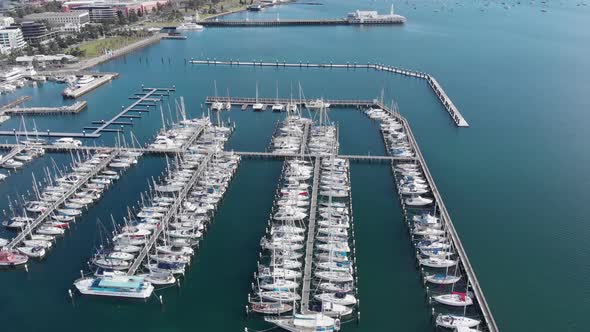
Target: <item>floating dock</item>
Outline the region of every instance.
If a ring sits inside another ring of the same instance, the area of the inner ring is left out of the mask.
[[[300,106],[304,106],[305,104],[317,100],[315,99],[302,99],[274,98],[261,98],[239,97],[221,97],[207,96],[205,102],[207,104],[211,104],[215,102],[221,102],[225,103],[229,102],[233,105],[242,105],[242,110],[246,110],[248,106],[250,106],[256,103],[262,103],[265,107],[277,103],[283,104],[294,103]],[[349,107],[367,107],[374,106],[376,102],[375,100],[343,100],[339,99],[337,100],[323,100],[323,101],[332,105],[332,106]]]
[[[231,60],[227,61],[207,60],[190,60],[190,63],[195,64],[218,65],[241,66],[276,67],[302,68],[355,69],[373,69],[379,71],[389,72],[415,78],[423,79],[427,81],[432,90],[437,96],[445,109],[458,127],[469,127],[468,123],[440,85],[432,75],[422,72],[380,64],[372,63],[361,64],[353,63],[340,64],[326,63],[305,63],[301,62],[297,63],[277,62],[235,61]]]
[[[41,115],[60,114],[74,114],[78,113],[87,107],[87,101],[78,101],[71,105],[56,107],[24,107],[8,108],[1,111],[6,114],[15,115],[37,114]]]

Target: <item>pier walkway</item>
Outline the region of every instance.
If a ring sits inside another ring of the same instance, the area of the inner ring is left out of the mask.
[[[394,73],[410,77],[422,79],[426,80],[434,93],[436,94],[445,109],[458,127],[469,127],[468,123],[437,81],[432,75],[422,72],[396,67],[374,63],[359,64],[355,63],[338,64],[328,63],[306,63],[302,62],[296,63],[289,63],[276,61],[272,62],[241,61],[237,60],[222,61],[212,60],[193,60],[189,62],[193,64],[218,65],[241,66],[268,67],[313,68],[326,68],[330,69],[334,68],[347,69],[371,69],[379,71]]]
[[[355,21],[351,21],[341,18],[332,19],[328,18],[324,19],[294,19],[282,20],[278,19],[272,20],[201,20],[196,23],[208,27],[266,27],[289,26],[323,26],[346,25],[397,25],[402,24],[406,21],[401,19],[397,20],[386,19],[380,20],[375,20],[367,22]]]
[[[402,123],[405,131],[408,136],[409,142],[417,157],[417,161],[422,168],[429,186],[435,199],[435,203],[440,214],[440,218],[449,234],[461,262],[478,303],[489,331],[494,332],[498,332],[498,327],[494,319],[482,289],[464,248],[439,191],[429,170],[408,122],[404,117],[390,110],[382,105],[384,110],[387,111]]]
[[[1,164],[8,160],[12,158],[23,151],[25,148],[25,146],[23,145],[14,145],[10,151],[10,152],[5,155],[1,155],[0,158],[0,164]]]
[[[301,300],[301,312],[305,314],[309,312],[310,289],[312,277],[313,258],[313,254],[315,235],[315,229],[318,193],[321,158],[317,157],[314,164],[313,177],[311,201],[309,216],[307,239],[306,243],[305,262],[305,267],[302,281],[303,281]]]
[[[305,99],[299,100],[283,98],[264,98],[234,97],[219,97],[207,96],[205,102],[207,104],[211,104],[214,102],[220,102],[227,103],[228,101],[232,104],[247,105],[252,105],[256,103],[261,103],[267,105],[271,105],[275,103],[285,104],[292,103],[296,104],[299,106],[304,106],[305,104],[317,100],[315,99]],[[376,101],[372,100],[343,100],[339,99],[337,100],[325,100],[323,101],[332,105],[330,106],[353,107],[369,107],[375,105]]]
[[[304,127],[303,136],[301,142],[300,153],[302,156],[304,155],[307,148],[307,144],[309,137],[309,135],[310,123],[305,123]]]
[[[1,106],[0,107],[0,111],[13,108],[33,98],[30,96],[21,96],[16,99]]]
[[[7,249],[13,249],[31,233],[36,228],[50,216],[55,210],[84,185],[93,177],[101,171],[118,155],[118,151],[113,151],[108,157],[103,160],[90,172],[85,175],[78,181],[65,193],[57,200],[52,204],[43,212],[39,215],[25,228],[14,238],[6,246]]]
[[[100,126],[95,128],[87,127],[87,129],[95,129],[92,133],[93,135],[98,134],[104,131],[111,125],[115,123],[119,118],[124,117],[128,112],[132,112],[139,111],[144,112],[148,110],[141,106],[155,106],[155,103],[159,102],[163,95],[167,95],[167,93],[171,91],[175,91],[175,88],[141,88],[146,93],[141,93],[141,95],[137,95],[133,97],[133,99],[137,98],[131,105],[125,108],[119,113],[107,121],[104,121]],[[163,91],[166,94],[162,94]]]
[[[11,114],[9,115],[22,114],[38,114],[42,115],[57,114],[74,114],[78,113],[87,107],[87,101],[78,101],[73,104],[65,106],[55,107],[19,107],[7,108],[1,111],[0,113]]]
[[[77,147],[49,145],[40,145],[39,147],[49,152],[85,151],[92,151],[108,153],[114,151],[127,151],[140,152],[146,154],[175,154],[184,152],[186,148],[170,149],[138,148],[126,148],[99,146],[77,146]],[[292,158],[310,158],[323,157],[320,155],[305,153],[282,154],[271,152],[228,151],[245,158],[256,159],[275,159],[282,160]],[[413,161],[417,159],[416,157],[399,157],[376,155],[337,155],[337,157],[359,162],[380,162],[403,161]],[[5,150],[19,148],[24,148],[24,145],[12,144],[0,144],[0,148]],[[201,128],[194,133],[195,140],[203,129]]]
[[[168,225],[170,221],[178,212],[185,198],[202,173],[207,167],[214,153],[209,153],[201,163],[190,179],[179,193],[173,204],[162,219],[160,223],[150,238],[133,262],[127,273],[129,275],[134,275],[139,268],[151,249],[156,243],[163,231],[168,229]]]

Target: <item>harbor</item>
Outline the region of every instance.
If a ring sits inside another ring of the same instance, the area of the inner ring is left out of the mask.
[[[80,144],[36,145],[49,151],[53,148],[88,153],[92,151],[102,157],[83,174],[75,179],[45,207],[44,203],[26,203],[30,211],[40,211],[39,215],[30,221],[25,217],[14,217],[7,227],[22,227],[21,233],[5,244],[6,250],[16,248],[34,257],[44,257],[49,246],[44,236],[54,236],[63,231],[53,226],[39,226],[51,216],[57,220],[73,219],[81,213],[66,204],[79,206],[81,199],[71,200],[74,194],[101,172],[105,181],[118,173],[103,172],[106,166],[127,168],[134,159],[113,161],[121,153],[127,158],[136,158],[146,153],[175,153],[192,166],[171,166],[159,185],[154,182],[153,193],[140,196],[143,203],[134,219],[131,214],[124,221],[120,234],[113,237],[113,250],[106,250],[102,245],[90,262],[99,269],[90,271],[94,276],[84,275],[74,283],[82,294],[149,298],[155,288],[149,284],[164,285],[174,283],[176,273],[183,275],[190,262],[184,253],[193,253],[203,235],[205,223],[210,222],[209,208],[198,208],[206,201],[195,201],[190,194],[198,183],[209,183],[203,177],[212,160],[247,157],[262,158],[279,158],[285,160],[285,179],[291,182],[277,194],[276,211],[272,213],[278,231],[271,231],[272,237],[261,241],[263,249],[272,251],[268,268],[258,266],[257,284],[271,271],[272,282],[254,293],[259,301],[249,296],[252,310],[267,313],[283,312],[288,310],[276,309],[272,301],[300,301],[299,305],[287,307],[309,317],[325,314],[313,311],[318,300],[321,308],[328,306],[338,318],[322,318],[322,324],[340,325],[340,317],[355,313],[360,317],[360,311],[346,307],[356,305],[356,271],[354,249],[354,226],[349,238],[342,238],[341,230],[354,225],[348,179],[348,161],[389,162],[395,175],[401,165],[415,172],[411,165],[418,165],[433,193],[434,200],[423,199],[427,206],[436,199],[433,220],[440,218],[450,237],[449,255],[457,254],[460,267],[454,273],[464,271],[468,289],[473,288],[478,307],[471,315],[481,312],[482,320],[471,319],[478,325],[483,322],[489,331],[496,331],[495,322],[466,254],[405,119],[377,101],[330,100],[335,105],[350,107],[389,124],[381,130],[403,142],[404,149],[391,147],[383,135],[390,156],[352,156],[338,154],[337,128],[328,116],[328,104],[323,102],[313,110],[319,113],[313,123],[301,115],[299,110],[315,105],[312,100],[268,100],[277,109],[280,104],[287,117],[274,132],[270,153],[232,151],[226,156],[219,156],[216,148],[203,145],[209,135],[221,135],[223,143],[233,129],[212,125],[208,118],[183,121],[161,132],[147,148],[122,147],[86,147]],[[141,285],[134,294],[116,291],[103,294],[103,289],[89,284],[119,278],[100,269],[123,271],[132,276],[141,271],[148,271],[135,279]],[[137,106],[161,102],[154,96],[169,95],[170,89],[145,88],[131,98],[136,101],[117,115],[115,119]],[[282,257],[273,253],[277,250],[304,250],[303,262],[292,261],[298,254]],[[252,103],[254,110],[266,99],[239,98],[222,102]],[[398,189],[406,221],[417,220],[407,210],[405,192]],[[266,292],[280,284],[288,284],[293,279],[302,281],[286,288],[288,293]],[[277,319],[265,318],[268,322],[281,326],[296,324],[296,318]],[[466,316],[450,316],[436,313],[436,325],[445,325],[447,317],[461,321]],[[304,266],[300,273],[278,264],[286,259],[294,266]],[[42,244],[33,254],[31,247],[18,247],[24,241]],[[6,144],[2,148],[12,148],[10,156],[21,152],[18,146]],[[220,101],[209,96],[205,102],[212,107]],[[335,297],[333,289],[355,293]],[[299,228],[307,230],[305,245],[298,245],[304,238],[300,233]],[[348,275],[339,266],[345,263],[352,274]],[[295,297],[289,295],[300,286],[302,292]],[[163,244],[164,254],[158,254],[158,243]],[[310,197],[300,202],[298,196],[304,193]],[[285,273],[292,273],[293,277],[276,278]],[[111,121],[97,129],[97,133],[116,120]],[[333,257],[332,250],[346,250]],[[184,105],[179,104],[176,111],[183,113]],[[218,122],[221,126],[221,111],[217,111]],[[309,203],[309,212],[300,208]],[[43,232],[33,236],[33,231],[38,229]],[[171,242],[175,244],[168,250],[166,244]],[[430,193],[425,188],[416,193]],[[49,195],[44,191],[37,199]],[[198,223],[190,223],[197,216]],[[416,257],[420,263],[426,258]],[[309,186],[311,191],[300,191]],[[353,252],[349,253],[349,240]],[[67,214],[55,214],[56,210]],[[298,177],[300,182],[291,183]],[[348,203],[341,201],[347,197]]]
[[[0,167],[1,221],[25,227],[0,227],[1,245],[7,245],[25,229],[27,235],[0,260],[26,263],[0,267],[5,307],[3,328],[39,332],[55,326],[64,331],[142,330],[305,331],[321,328],[350,332],[393,330],[425,331],[584,330],[587,305],[574,295],[588,291],[585,241],[587,237],[585,194],[586,174],[579,166],[587,163],[585,122],[586,32],[581,30],[589,8],[577,3],[483,3],[399,2],[395,9],[408,19],[403,25],[305,25],[179,30],[186,40],[164,40],[77,72],[69,63],[37,68],[37,73],[56,72],[0,96],[2,106],[29,96],[20,106],[62,107],[83,99],[88,105],[80,113],[12,116],[0,125]],[[386,13],[391,3],[325,0],[316,5],[290,4],[218,16],[218,21],[278,21],[339,18],[358,9]],[[34,228],[27,228],[69,185],[63,180],[92,170],[95,162],[118,152],[117,156]],[[74,100],[64,99],[62,79],[74,86],[99,73],[119,73],[119,77]],[[168,21],[166,7],[127,23],[131,30],[183,24],[194,8]],[[153,95],[121,116],[117,116],[149,91],[142,88],[175,88],[164,96]],[[553,273],[527,278],[543,262],[552,262]],[[140,156],[128,168],[116,168],[126,154]],[[82,33],[103,35],[94,22]]]

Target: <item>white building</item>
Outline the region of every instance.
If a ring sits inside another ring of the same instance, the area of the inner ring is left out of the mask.
[[[3,54],[7,54],[14,50],[23,48],[26,44],[23,38],[22,30],[18,29],[2,29],[0,32],[0,50]]]
[[[89,13],[86,11],[75,11],[71,12],[53,12],[37,13],[24,16],[24,20],[29,21],[37,21],[35,22],[43,21],[47,22],[50,26],[58,28],[63,31],[74,32],[79,32],[81,27],[82,27],[89,23],[90,21]]]
[[[8,17],[0,16],[0,28],[8,27],[9,26],[15,22],[13,18],[12,17]]]

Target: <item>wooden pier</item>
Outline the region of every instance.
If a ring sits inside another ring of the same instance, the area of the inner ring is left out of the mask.
[[[114,151],[92,170],[74,184],[71,188],[39,215],[20,232],[16,237],[12,239],[10,243],[6,245],[6,249],[13,249],[26,238],[27,235],[31,234],[33,230],[39,226],[47,218],[62,204],[71,196],[76,192],[93,177],[102,170],[118,155],[118,151]]]
[[[301,68],[314,68],[337,69],[371,69],[379,71],[388,72],[403,75],[409,77],[423,79],[427,81],[432,90],[439,99],[447,112],[458,127],[469,127],[468,123],[437,81],[432,75],[422,72],[396,67],[374,63],[359,64],[355,63],[338,64],[328,63],[311,63],[307,62],[291,63],[277,61],[273,62],[264,62],[231,60],[227,61],[208,60],[197,60],[191,59],[190,63],[195,64],[218,65],[268,67]]]
[[[315,160],[313,175],[311,202],[309,213],[308,229],[307,236],[305,258],[305,265],[303,277],[303,282],[301,298],[301,312],[305,314],[310,312],[309,307],[310,294],[311,290],[310,288],[312,279],[313,255],[315,236],[315,229],[318,195],[321,158],[317,157]]]
[[[78,101],[73,104],[65,106],[55,107],[18,107],[8,108],[4,109],[1,113],[13,115],[19,115],[36,114],[40,115],[61,114],[74,114],[78,113],[87,107],[87,101]]]
[[[209,153],[205,158],[177,196],[172,206],[168,210],[165,216],[162,218],[160,223],[138,255],[133,262],[127,273],[129,275],[134,275],[137,271],[153,246],[155,245],[162,232],[168,228],[168,224],[170,221],[177,213],[189,192],[200,176],[207,167],[214,153]]]

